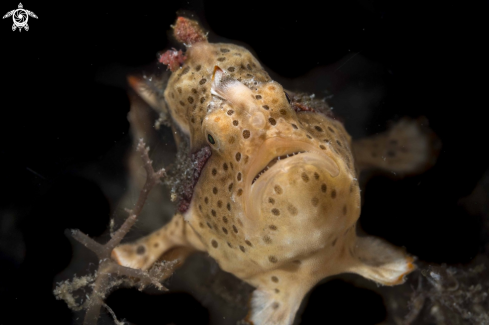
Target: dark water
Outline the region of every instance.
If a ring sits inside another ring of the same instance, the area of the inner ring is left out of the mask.
[[[487,80],[486,20],[487,4],[468,5],[398,3],[394,5],[386,1],[337,1],[318,7],[316,2],[282,3],[272,7],[260,2],[161,2],[112,5],[88,2],[59,6],[37,3],[24,3],[24,8],[34,11],[39,19],[29,18],[30,31],[12,32],[10,19],[2,20],[2,142],[3,198],[0,204],[0,295],[1,303],[0,324],[28,324],[38,321],[63,324],[80,323],[63,302],[55,300],[52,294],[54,282],[95,269],[84,259],[96,260],[67,239],[63,230],[77,228],[95,237],[103,235],[111,216],[123,210],[117,203],[127,188],[124,160],[131,143],[126,115],[129,110],[125,76],[154,61],[157,52],[178,45],[167,37],[179,9],[191,10],[210,33],[210,41],[234,41],[249,46],[275,79],[292,89],[308,91],[328,100],[354,138],[375,134],[386,129],[387,122],[406,116],[414,117],[425,116],[443,144],[437,165],[422,175],[401,179],[377,175],[367,183],[360,225],[367,233],[382,237],[399,246],[403,246],[425,264],[465,265],[485,251],[487,214],[479,208],[487,205],[487,196],[482,192],[461,204],[461,199],[470,195],[488,167],[486,107]],[[233,324],[246,314],[246,297],[228,298],[250,290],[232,278],[227,279],[210,259],[202,257],[191,262],[198,271],[187,266],[169,282],[177,293],[154,295],[129,289],[117,291],[107,300],[117,315],[136,324]],[[386,296],[373,285],[356,277],[346,276],[325,282],[314,289],[303,309],[302,324],[342,323],[375,324],[387,319]],[[174,153],[175,147],[169,140],[158,149]],[[17,3],[1,4],[4,12],[14,9]],[[152,227],[142,224],[138,230],[143,233]],[[100,323],[111,324],[105,315]]]

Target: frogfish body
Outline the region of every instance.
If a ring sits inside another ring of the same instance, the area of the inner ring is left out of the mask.
[[[374,167],[399,172],[414,172],[425,166],[429,156],[427,140],[413,121],[403,120],[386,133],[374,137],[352,142],[342,123],[335,119],[326,103],[285,89],[271,78],[254,56],[242,46],[209,42],[197,22],[180,17],[174,28],[175,37],[187,46],[185,54],[170,50],[159,60],[173,69],[160,105],[170,114],[174,127],[187,137],[191,153],[197,160],[196,177],[189,196],[180,198],[180,210],[167,225],[135,243],[120,245],[111,255],[122,265],[146,270],[166,252],[175,247],[186,247],[194,251],[204,251],[214,258],[221,268],[256,287],[251,300],[251,309],[247,319],[254,324],[291,324],[303,298],[312,287],[325,277],[346,272],[354,272],[383,285],[403,284],[405,275],[414,270],[413,259],[402,250],[378,238],[357,236],[356,224],[360,215],[361,199],[357,176],[362,169]],[[155,105],[154,93],[146,91],[149,80],[132,77],[129,81],[142,98]]]

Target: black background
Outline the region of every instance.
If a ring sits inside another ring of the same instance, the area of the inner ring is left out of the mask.
[[[29,32],[12,32],[10,18],[0,21],[2,78],[1,131],[2,201],[0,289],[1,305],[0,324],[29,324],[35,322],[70,324],[73,317],[64,302],[56,301],[52,295],[53,279],[71,260],[71,246],[64,234],[65,229],[78,228],[96,237],[106,229],[111,209],[110,202],[95,182],[83,178],[79,172],[86,166],[112,160],[113,165],[99,167],[105,178],[123,176],[122,155],[107,157],[107,152],[121,152],[129,144],[127,115],[129,103],[126,93],[125,75],[155,61],[157,52],[179,44],[169,41],[169,30],[181,9],[190,10],[212,34],[249,45],[263,64],[280,76],[294,80],[317,67],[334,64],[346,56],[357,53],[384,68],[385,95],[365,125],[363,133],[374,134],[385,129],[387,120],[425,115],[443,144],[438,164],[425,174],[400,180],[383,177],[374,178],[367,186],[361,224],[365,231],[405,247],[421,260],[436,263],[467,263],[478,253],[481,243],[480,233],[481,221],[470,216],[458,203],[459,199],[470,194],[487,167],[487,86],[487,3],[444,2],[338,1],[279,3],[228,1],[197,2],[177,1],[136,2],[130,4],[83,2],[50,4],[38,2],[23,2],[24,8],[33,11],[40,19],[29,18]],[[334,282],[320,286],[312,295],[303,323],[314,324],[334,319],[361,324],[373,324],[383,319],[383,311],[379,297],[344,283]],[[183,324],[206,324],[208,315],[199,302],[184,294],[176,294],[159,305],[147,297],[133,299],[126,309],[143,310],[133,321],[140,324],[168,323]],[[3,14],[17,7],[18,3],[4,0],[0,6]],[[342,79],[340,68],[330,80]],[[335,106],[336,113],[341,115],[341,107]],[[344,116],[347,129],[350,116]]]

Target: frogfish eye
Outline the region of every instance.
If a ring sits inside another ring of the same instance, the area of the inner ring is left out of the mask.
[[[215,143],[215,141],[211,134],[208,134],[208,141],[212,144],[214,145]]]
[[[287,99],[289,104],[291,104],[291,100],[288,94],[284,91],[284,93]]]

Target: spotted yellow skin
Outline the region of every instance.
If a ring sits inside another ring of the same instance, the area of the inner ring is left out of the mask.
[[[402,251],[378,239],[357,237],[355,227],[360,214],[360,195],[350,137],[341,123],[320,113],[305,111],[297,112],[289,102],[281,85],[272,80],[255,57],[241,46],[200,41],[188,47],[184,64],[171,75],[164,93],[166,105],[177,128],[187,135],[194,153],[208,145],[212,154],[206,163],[195,186],[190,206],[183,214],[177,214],[168,225],[135,243],[123,245],[114,250],[113,256],[120,264],[146,270],[163,254],[173,247],[182,246],[206,252],[216,260],[221,268],[256,287],[251,303],[252,307],[248,319],[255,324],[291,324],[302,299],[315,284],[325,277],[344,272],[355,272],[380,283],[390,285],[402,283],[404,275],[413,270],[412,259]],[[261,171],[278,156],[282,158],[257,178]]]

